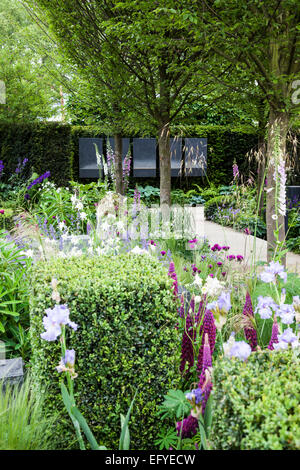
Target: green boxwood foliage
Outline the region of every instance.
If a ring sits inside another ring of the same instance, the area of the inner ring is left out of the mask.
[[[37,382],[48,387],[47,403],[49,412],[63,408],[58,384],[59,376],[55,369],[60,359],[60,347],[58,341],[49,343],[39,338],[43,330],[42,320],[46,309],[55,305],[51,299],[51,279],[56,278],[59,282],[58,288],[61,296],[61,303],[67,304],[70,310],[70,318],[79,325],[78,331],[69,333],[68,348],[76,350],[76,364],[75,395],[78,406],[99,441],[109,448],[117,449],[120,432],[120,413],[125,414],[136,391],[137,393],[130,423],[131,449],[151,449],[160,426],[156,413],[165,393],[178,383],[178,334],[176,328],[177,309],[173,297],[170,280],[165,269],[156,259],[145,256],[124,254],[117,257],[86,257],[53,260],[36,264],[32,271],[31,306],[31,315],[32,370]],[[63,448],[74,441],[74,431],[64,410],[57,434]]]
[[[239,360],[224,359],[218,362],[214,368],[213,411],[213,424],[210,439],[214,448],[224,450],[248,450],[252,449],[267,450],[281,450],[300,449],[300,415],[299,410],[300,388],[300,361],[299,354],[291,351],[283,352],[261,351],[250,355],[247,364]]]
[[[14,214],[12,209],[10,208],[8,208],[0,203],[0,210],[4,210],[4,214],[1,214],[0,212],[0,230],[4,229],[5,230],[10,230],[13,226],[14,225],[13,216]]]

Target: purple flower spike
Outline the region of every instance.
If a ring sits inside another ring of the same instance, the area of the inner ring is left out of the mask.
[[[216,329],[214,317],[212,311],[206,310],[203,321],[203,324],[201,325],[199,334],[202,335],[202,339],[199,351],[198,359],[197,364],[197,371],[200,373],[202,370],[203,365],[204,349],[205,337],[207,333],[208,337],[209,345],[211,355],[212,355],[215,347],[216,333]]]
[[[171,262],[169,266],[169,270],[168,275],[172,278],[174,282],[173,283],[173,292],[176,299],[178,295],[178,286],[177,275],[176,275],[174,262]]]
[[[249,343],[252,351],[255,351],[258,343],[257,342],[257,333],[253,326],[253,328],[245,327],[244,330],[245,337]],[[247,291],[246,297],[245,306],[244,304],[243,314],[251,320],[254,316],[251,298],[249,293]]]
[[[193,344],[195,333],[193,326],[193,319],[188,311],[186,318],[185,323],[185,329],[182,337],[181,356],[180,370],[182,374],[186,367],[186,363],[188,365],[187,370],[187,374],[194,363],[194,355]]]
[[[177,422],[176,428],[177,432],[178,437],[179,436],[181,431],[181,437],[184,438],[190,438],[197,434],[198,430],[198,421],[194,416],[190,415],[182,421]]]
[[[279,331],[278,324],[276,317],[276,315],[274,315],[274,320],[272,328],[272,332],[270,341],[268,347],[269,350],[274,350],[274,343],[279,343],[278,336]]]

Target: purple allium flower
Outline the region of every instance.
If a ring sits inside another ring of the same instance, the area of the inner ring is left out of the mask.
[[[224,246],[223,245],[222,250],[228,251],[230,248],[229,246]]]
[[[272,328],[272,332],[270,341],[268,347],[269,350],[274,350],[274,344],[276,344],[279,342],[278,337],[279,330],[278,323],[276,317],[276,315],[274,315],[274,320]]]
[[[255,352],[258,343],[257,342],[257,333],[255,328],[245,327],[244,330],[245,337],[250,344],[251,350]],[[251,298],[249,292],[247,292],[246,295],[245,306],[244,304],[243,315],[244,315],[250,319],[250,320],[254,318],[253,308]]]
[[[220,268],[223,264],[223,263],[219,261],[218,263],[217,261],[217,264]]]
[[[197,418],[196,418],[191,415],[190,415],[182,421],[177,422],[176,428],[177,432],[177,435],[180,436],[180,431],[181,433],[181,437],[184,438],[190,438],[197,434],[198,428],[198,422]]]
[[[165,256],[166,255],[166,251],[162,251],[160,252],[162,256]]]
[[[222,248],[219,244],[215,244],[211,249],[211,251],[221,251],[222,249]]]
[[[251,235],[251,232],[249,228],[245,228],[244,233],[247,235]]]
[[[223,272],[221,273],[223,277],[225,277],[227,273],[225,272]]]
[[[230,261],[235,259],[236,258],[235,255],[230,255],[226,257],[228,258],[227,259]]]
[[[249,344],[244,341],[236,341],[232,347],[229,353],[230,358],[231,357],[235,357],[245,361],[247,360],[251,353],[251,348]]]
[[[214,278],[214,274],[212,273],[211,273],[208,275],[212,278]]]
[[[241,261],[245,258],[241,255],[237,255],[236,259],[238,260],[236,261]]]
[[[213,267],[212,263],[211,265],[210,263],[208,267],[210,268],[208,269],[210,269],[214,268]]]
[[[5,213],[4,209],[1,209],[0,211],[0,215],[1,213],[2,215]]]

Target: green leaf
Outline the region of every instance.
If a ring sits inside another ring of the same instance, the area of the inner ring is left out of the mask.
[[[173,410],[177,418],[179,418],[189,412],[191,408],[190,404],[186,398],[184,393],[180,390],[170,390],[164,397],[165,399],[162,405],[162,407]]]
[[[128,410],[127,414],[125,418],[121,415],[121,432],[119,446],[119,450],[129,450],[130,444],[130,435],[128,425],[132,408],[137,392],[136,390],[136,392]]]

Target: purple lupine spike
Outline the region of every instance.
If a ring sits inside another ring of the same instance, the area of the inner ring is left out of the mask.
[[[257,340],[257,333],[254,327],[253,328],[245,327],[244,330],[245,337],[246,339],[249,343],[252,351],[255,351],[258,343]],[[250,318],[254,318],[253,308],[251,298],[249,292],[246,293],[246,298],[244,307],[243,311],[243,315]]]
[[[201,300],[199,305],[198,312],[196,314],[195,318],[196,324],[200,324],[198,323],[201,321],[203,314],[204,310],[205,296],[204,296],[203,300]]]
[[[169,266],[169,270],[168,275],[172,278],[174,282],[173,283],[173,289],[174,297],[177,298],[178,294],[178,283],[177,276],[175,270],[175,266],[173,261],[171,261]]]
[[[194,316],[195,306],[195,296],[193,295],[191,299],[189,308],[189,312],[191,311]]]
[[[204,347],[205,339],[206,334],[208,334],[208,339],[210,348],[210,352],[212,356],[215,346],[216,336],[216,329],[214,317],[212,312],[207,309],[204,315],[203,322],[200,328],[199,334],[202,335],[201,346],[200,344],[198,359],[197,364],[197,368],[198,374],[202,370],[203,362]]]
[[[203,397],[201,406],[202,410],[201,408],[202,415],[204,415],[207,402],[210,395],[211,391],[213,387],[211,379],[211,374],[209,370],[210,369],[206,369],[205,374],[205,381],[203,385],[202,384]]]
[[[202,389],[206,380],[206,375],[205,371],[210,367],[212,366],[212,357],[209,342],[208,335],[206,332],[205,337],[203,351],[203,360],[201,372],[199,379],[199,382],[198,387]]]
[[[205,335],[204,347],[203,350],[203,362],[202,369],[206,370],[207,368],[212,366],[212,359],[209,341],[207,332]]]
[[[194,354],[193,345],[195,333],[193,326],[193,320],[188,310],[185,321],[185,329],[183,333],[182,340],[181,353],[181,357],[180,370],[182,374],[185,369],[187,363],[188,364],[187,373],[194,364]]]
[[[184,295],[182,292],[181,297],[181,305],[179,310],[179,314],[180,318],[183,318],[184,316],[184,309],[185,305],[184,300]]]
[[[278,343],[279,342],[278,337],[279,328],[278,327],[278,323],[275,314],[274,318],[274,322],[273,322],[271,338],[269,343],[268,348],[270,350],[274,350],[274,343]]]
[[[198,428],[198,422],[197,418],[196,418],[191,415],[187,416],[189,417],[183,419],[183,421],[179,421],[176,426],[177,434],[179,437],[181,431],[181,437],[184,438],[190,438],[197,434]]]

